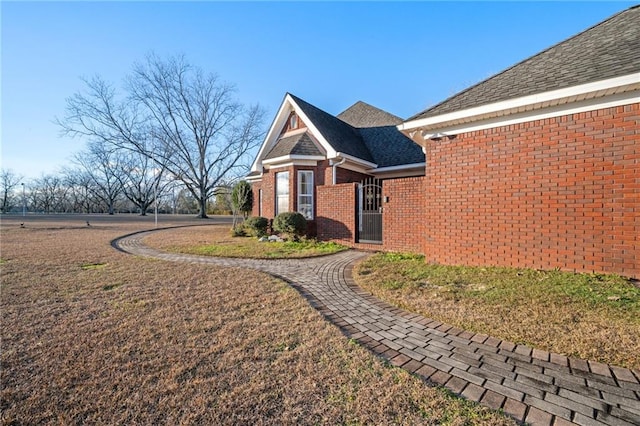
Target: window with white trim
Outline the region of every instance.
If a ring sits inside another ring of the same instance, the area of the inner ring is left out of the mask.
[[[314,180],[313,171],[298,171],[298,189],[297,193],[298,199],[298,212],[302,214],[307,220],[313,220],[314,213],[313,208]]]
[[[289,171],[276,173],[276,215],[280,213],[287,212],[289,211]]]
[[[262,216],[263,214],[263,208],[262,204],[263,200],[263,196],[262,189],[259,189],[258,192],[258,216]]]

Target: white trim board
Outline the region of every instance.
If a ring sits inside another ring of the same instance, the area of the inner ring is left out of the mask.
[[[407,131],[420,128],[431,130],[437,128],[456,125],[485,118],[490,118],[498,116],[508,116],[514,113],[519,113],[547,107],[570,104],[575,102],[613,95],[631,91],[636,91],[640,89],[640,72],[628,75],[575,86],[498,102],[420,119],[409,121],[399,125],[398,130]]]
[[[549,107],[539,110],[523,112],[506,116],[481,120],[477,122],[434,128],[421,132],[421,136],[424,140],[439,136],[451,136],[463,133],[505,126],[573,114],[631,104],[640,103],[640,89],[632,92],[627,92],[614,95],[604,98],[590,99],[574,103],[570,105],[566,104]]]
[[[425,162],[421,162],[419,163],[415,163],[402,165],[392,166],[370,169],[369,172],[374,173],[382,173],[404,171],[402,170],[425,168]]]

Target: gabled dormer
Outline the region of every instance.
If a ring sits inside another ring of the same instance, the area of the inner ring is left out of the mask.
[[[319,161],[328,160],[333,163],[340,163],[341,168],[353,170],[361,173],[365,173],[376,166],[358,131],[348,124],[287,92],[259,151],[252,165],[248,180],[255,181],[260,179],[264,171],[272,168],[290,166],[315,166]]]

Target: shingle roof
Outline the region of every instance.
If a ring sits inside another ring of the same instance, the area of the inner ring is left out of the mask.
[[[263,159],[271,159],[289,155],[319,156],[323,155],[311,139],[307,132],[303,132],[297,134],[280,138],[273,147],[266,155]]]
[[[356,128],[369,127],[392,126],[398,125],[403,121],[401,118],[373,106],[361,101],[359,101],[341,113],[336,117]]]
[[[396,125],[402,122],[402,119],[384,111],[362,102],[358,102],[336,117],[329,114],[295,96],[289,94],[335,151],[343,153],[375,164],[379,167],[386,167],[424,162],[424,155],[420,147],[396,129]],[[282,141],[277,143],[273,149],[265,158],[274,158],[278,156],[287,155],[278,150],[278,155],[272,154],[277,149],[285,149],[279,147]],[[350,122],[344,121],[345,117]]]
[[[501,101],[630,74],[640,71],[640,4],[621,12],[606,20],[513,66],[502,72],[479,83],[412,117],[406,121],[429,117]]]
[[[358,132],[350,125],[329,114],[293,95],[289,94],[319,131],[337,152],[341,152],[369,162],[373,162],[373,158],[363,142]]]
[[[390,126],[372,127],[358,129],[368,149],[372,154],[375,163],[380,167],[386,167],[410,164],[421,163],[425,162],[425,156],[420,146],[416,144],[410,139],[400,132],[395,125]]]

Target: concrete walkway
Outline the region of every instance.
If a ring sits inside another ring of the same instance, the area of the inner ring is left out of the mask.
[[[393,364],[432,382],[443,386],[465,398],[494,409],[500,409],[519,421],[537,425],[640,425],[640,372],[599,363],[572,358],[504,341],[485,335],[472,333],[414,314],[403,311],[383,302],[356,287],[351,276],[352,265],[367,254],[351,250],[330,256],[300,260],[268,260],[219,258],[166,253],[145,246],[141,241],[149,231],[123,237],[112,242],[114,247],[131,254],[177,262],[207,264],[255,269],[283,279],[291,284],[320,312],[346,335]]]

